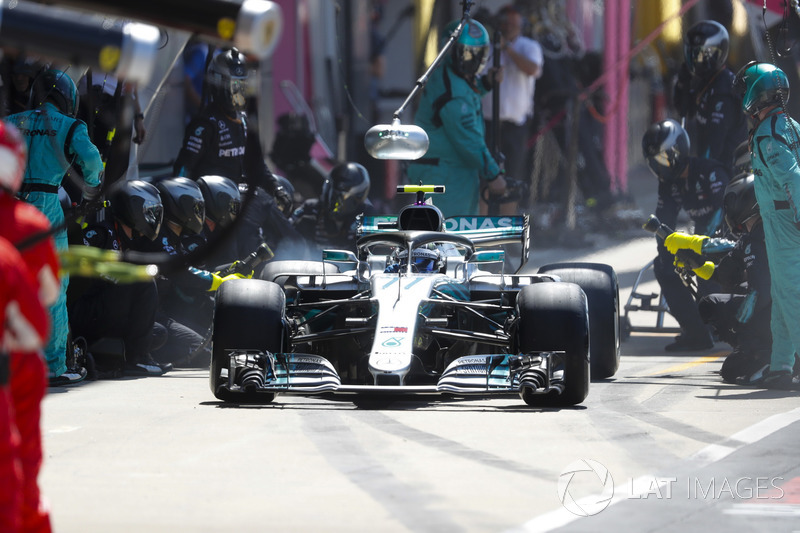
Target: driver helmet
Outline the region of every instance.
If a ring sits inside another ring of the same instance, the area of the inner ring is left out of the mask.
[[[672,182],[679,177],[688,164],[690,143],[688,135],[682,126],[676,121],[672,119],[666,119],[651,125],[645,132],[642,141],[643,154],[651,171],[656,175],[661,182]]]
[[[235,220],[241,209],[241,195],[238,187],[236,183],[230,179],[222,176],[210,175],[199,177],[197,183],[201,191],[205,202],[206,218],[219,225],[223,226],[231,224]]]
[[[77,88],[74,82],[65,72],[55,69],[48,69],[35,78],[34,85],[35,103],[37,107],[41,105],[50,99],[62,113],[74,118],[78,110],[79,96]]]
[[[485,67],[489,57],[490,40],[488,32],[482,24],[470,18],[465,24],[460,35],[454,44],[451,54],[451,63],[457,74],[466,79],[471,79]],[[442,34],[442,39],[446,42],[461,20],[454,20],[445,27]]]
[[[4,189],[12,194],[16,194],[20,189],[23,179],[27,162],[27,146],[25,141],[17,128],[10,123],[0,121],[0,188]]]
[[[416,273],[435,273],[440,271],[443,263],[442,258],[441,251],[437,249],[423,248],[415,248],[411,254],[411,272]],[[407,250],[402,250],[397,255],[397,264],[399,270],[404,270],[404,267],[409,264]]]
[[[742,108],[745,113],[750,116],[758,115],[761,110],[788,101],[789,95],[789,84],[785,73],[779,68],[769,63],[761,63],[753,61],[742,67],[737,74],[734,83],[734,88],[737,89],[742,98]]]
[[[335,219],[344,220],[354,217],[362,211],[370,190],[370,179],[369,174],[365,167],[357,163],[348,162],[337,165],[333,168],[323,184],[321,196],[321,203],[323,210]]]
[[[219,106],[228,114],[234,115],[244,110],[246,102],[246,85],[248,73],[245,56],[234,47],[215,56],[209,65],[206,78],[211,98]]]
[[[731,181],[727,186],[723,198],[723,209],[726,223],[731,231],[737,235],[746,232],[746,223],[753,218],[760,215],[760,211],[756,198],[754,184],[754,176],[752,173]]]
[[[713,75],[723,68],[727,60],[729,48],[729,34],[723,25],[713,20],[705,20],[697,23],[688,30],[684,38],[684,54],[687,65],[691,73],[698,76],[702,79],[706,79]]]
[[[141,180],[119,180],[113,187],[109,195],[112,211],[115,219],[152,241],[156,239],[159,233],[163,219],[164,210],[159,191],[154,185]]]
[[[160,193],[164,207],[164,219],[177,225],[192,234],[198,234],[202,231],[205,219],[205,202],[199,186],[189,178],[183,177],[175,177],[161,180],[156,183],[156,187]]]

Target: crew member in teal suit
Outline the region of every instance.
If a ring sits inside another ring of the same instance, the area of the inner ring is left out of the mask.
[[[407,172],[410,184],[445,185],[446,193],[435,198],[434,203],[446,217],[457,215],[477,215],[479,211],[479,193],[482,179],[487,182],[490,194],[503,195],[506,185],[503,172],[485,144],[485,130],[481,107],[481,97],[491,89],[494,72],[480,77],[476,76],[484,67],[489,55],[489,36],[485,28],[477,21],[469,20],[441,66],[433,71],[424,89],[414,122],[427,132],[430,141],[429,148],[425,156],[410,163]],[[447,39],[460,22],[454,20],[445,28],[443,36]]]
[[[91,141],[85,123],[74,118],[78,108],[78,93],[74,82],[66,73],[55,69],[49,69],[38,76],[34,83],[34,109],[11,115],[5,119],[17,126],[25,138],[28,148],[28,162],[19,196],[41,209],[55,228],[64,223],[64,213],[59,198],[59,188],[65,175],[72,166],[79,168],[83,179],[83,201],[91,201],[98,196],[103,163],[99,151]],[[71,369],[68,373],[66,363],[66,349],[68,330],[66,303],[66,290],[69,276],[63,275],[62,279],[61,294],[50,310],[52,323],[50,339],[45,351],[52,384],[67,384],[83,380],[86,374],[85,369]],[[68,243],[65,227],[54,235],[56,246],[59,251],[67,249]]]
[[[742,108],[751,121],[750,148],[756,197],[763,221],[771,281],[772,308],[771,329],[773,338],[769,371],[764,375],[763,386],[767,388],[793,388],[797,385],[793,378],[796,353],[800,353],[800,307],[798,303],[800,299],[800,125],[785,113],[789,92],[788,80],[784,72],[773,64],[752,62],[741,69],[734,82],[743,92]]]

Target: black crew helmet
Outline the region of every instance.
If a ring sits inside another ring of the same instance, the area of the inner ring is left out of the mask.
[[[206,218],[221,226],[230,225],[235,219],[241,211],[241,195],[237,185],[233,180],[222,176],[210,175],[199,177],[197,183],[202,193],[205,204],[205,214]]]
[[[333,168],[323,183],[321,198],[321,204],[324,210],[335,219],[342,220],[360,213],[368,196],[370,188],[370,180],[369,175],[365,167],[357,163],[348,162],[339,164]]]
[[[715,21],[705,20],[697,23],[688,30],[684,37],[684,52],[685,60],[690,71],[701,78],[708,78],[724,67],[727,60],[729,48],[729,34],[723,25]]]
[[[55,69],[48,69],[38,75],[34,81],[33,89],[34,91],[34,103],[36,107],[40,106],[50,98],[62,113],[71,117],[75,117],[78,110],[79,96],[75,83],[65,72]]]
[[[164,219],[169,222],[173,222],[188,232],[196,235],[202,231],[205,219],[205,202],[199,186],[189,178],[181,177],[175,177],[156,181],[156,187],[160,193],[164,207]]]
[[[244,110],[246,102],[246,84],[248,71],[245,56],[235,48],[231,48],[215,56],[208,67],[206,78],[207,85],[211,99],[227,113],[234,114]]]
[[[151,184],[141,180],[119,180],[112,188],[108,196],[111,206],[112,213],[117,221],[131,228],[136,232],[151,240],[155,240],[159,233],[163,219],[164,211],[163,204],[158,189]]]
[[[752,173],[752,165],[749,142],[750,141],[746,140],[741,142],[734,151],[733,160],[733,173],[734,179],[741,174]]]
[[[753,173],[742,176],[741,178],[732,180],[727,186],[723,198],[723,210],[726,223],[731,231],[735,234],[740,234],[746,231],[746,223],[755,217],[760,215],[759,207],[756,199],[754,183],[755,183]]]
[[[688,135],[682,126],[676,121],[672,119],[666,119],[651,125],[646,131],[642,140],[643,155],[651,171],[663,182],[671,182],[679,177],[688,164],[690,143]]]

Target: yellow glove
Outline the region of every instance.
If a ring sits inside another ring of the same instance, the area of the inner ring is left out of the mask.
[[[234,279],[243,279],[247,277],[246,275],[236,273],[232,274],[222,277],[216,273],[212,273],[212,284],[208,291],[211,292],[216,291],[223,282],[228,281]]]
[[[231,271],[242,275],[247,278],[251,278],[254,274],[254,270],[250,269],[248,273],[242,272],[238,272],[236,271],[242,268],[243,262],[237,260],[232,263],[225,271]]]
[[[674,232],[666,237],[664,242],[665,246],[670,253],[674,254],[681,249],[689,249],[699,254],[702,254],[702,244],[709,237],[702,235],[691,235],[680,232]]]
[[[694,273],[699,277],[707,281],[714,273],[715,267],[714,263],[710,261],[706,261],[704,265],[698,268],[693,269]]]

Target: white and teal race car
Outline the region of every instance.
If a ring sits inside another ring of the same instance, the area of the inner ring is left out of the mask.
[[[215,397],[226,402],[271,402],[278,394],[367,397],[377,396],[444,395],[457,398],[519,396],[529,405],[575,405],[587,398],[591,378],[609,378],[619,365],[619,303],[617,278],[611,266],[593,263],[565,263],[548,265],[531,274],[523,274],[531,235],[527,217],[457,217],[444,220],[440,211],[423,198],[426,192],[439,192],[434,186],[404,186],[401,191],[417,193],[417,202],[404,208],[397,216],[363,218],[355,251],[325,250],[320,261],[280,261],[268,263],[257,279],[232,280],[222,285],[216,295],[210,385]],[[517,244],[523,266],[509,274],[503,245]]]

